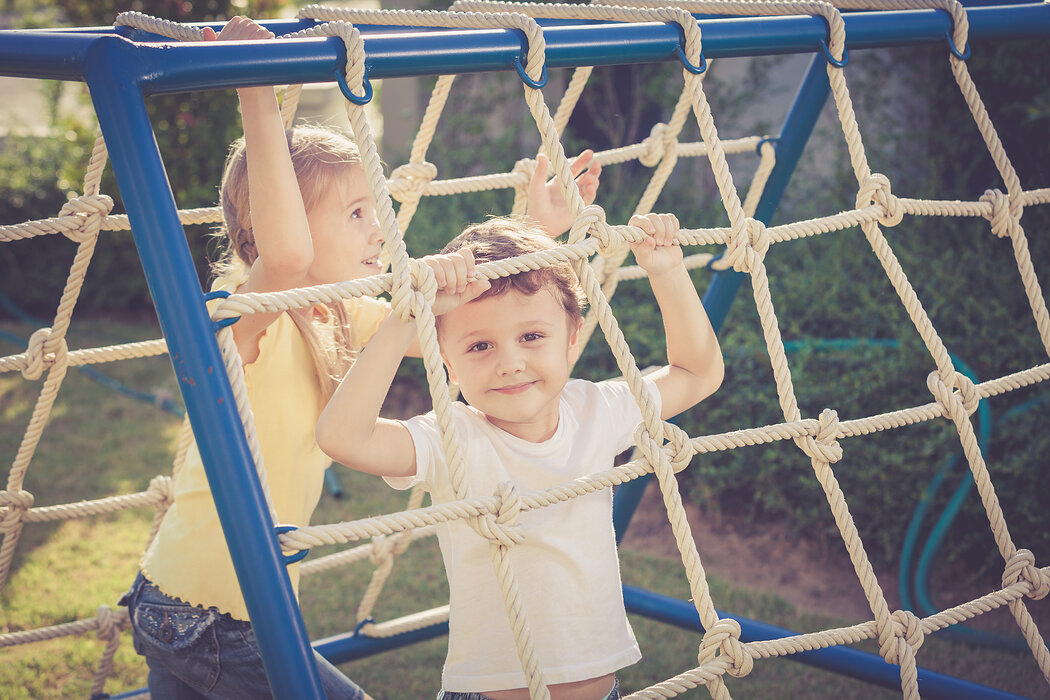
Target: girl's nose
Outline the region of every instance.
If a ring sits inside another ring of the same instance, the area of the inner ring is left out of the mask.
[[[382,229],[379,223],[378,218],[374,218],[373,220],[369,239],[371,243],[382,244],[385,240]]]

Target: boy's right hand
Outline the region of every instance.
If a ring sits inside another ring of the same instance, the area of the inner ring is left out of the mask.
[[[426,256],[422,259],[434,273],[438,291],[433,306],[433,314],[441,315],[475,299],[489,289],[491,285],[489,279],[475,277],[475,263],[472,251],[466,247],[452,253],[439,255]]]

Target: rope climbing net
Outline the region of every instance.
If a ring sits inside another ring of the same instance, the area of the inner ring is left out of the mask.
[[[357,547],[301,565],[303,575],[367,557],[378,564],[356,613],[363,635],[386,637],[448,617],[446,607],[389,622],[371,623],[374,608],[395,559],[414,540],[434,533],[437,524],[461,518],[488,541],[532,698],[550,697],[532,642],[528,612],[520,599],[508,552],[524,540],[516,521],[521,513],[622,484],[652,472],[656,477],[704,632],[695,667],[629,696],[664,699],[704,684],[714,698],[729,698],[722,676],[746,677],[757,660],[875,639],[885,661],[899,666],[903,696],[919,697],[916,655],[927,635],[1005,605],[1013,615],[1045,679],[1050,683],[1050,655],[1025,603],[1050,593],[1050,567],[1038,567],[1031,552],[1017,547],[1009,531],[970,419],[980,400],[1047,380],[1050,364],[1042,364],[975,385],[957,369],[882,231],[900,224],[906,216],[984,217],[997,237],[1009,239],[1042,346],[1050,356],[1050,320],[1020,219],[1026,207],[1050,202],[1050,189],[1024,191],[967,70],[968,23],[964,7],[954,0],[867,0],[754,2],[633,1],[622,6],[512,3],[460,0],[448,12],[356,10],[309,6],[299,16],[319,23],[283,38],[339,37],[346,46],[345,105],[375,199],[390,272],[368,278],[271,294],[232,294],[213,306],[214,321],[389,293],[394,313],[415,324],[457,501],[422,507],[423,492],[414,490],[405,511],[348,522],[303,527],[279,535],[287,553],[324,545],[367,541]],[[528,41],[519,66],[526,102],[555,175],[576,217],[567,241],[553,250],[481,265],[478,272],[491,279],[566,261],[573,264],[590,302],[585,335],[601,330],[642,411],[635,457],[626,464],[542,491],[521,492],[510,482],[488,495],[471,491],[450,410],[452,398],[442,369],[431,306],[437,286],[428,268],[408,255],[404,240],[421,198],[499,188],[515,190],[513,213],[522,214],[534,159],[521,159],[510,173],[442,180],[426,157],[455,77],[439,77],[407,161],[385,178],[364,105],[370,93],[363,36],[354,24],[520,30]],[[743,272],[749,276],[784,420],[778,424],[694,437],[660,418],[608,302],[619,281],[643,276],[637,269],[623,267],[629,243],[642,237],[639,229],[607,222],[600,206],[585,206],[575,186],[560,138],[591,73],[589,67],[575,70],[553,116],[544,98],[545,46],[542,29],[533,17],[674,24],[682,30],[682,90],[667,121],[656,125],[643,142],[596,154],[603,165],[636,160],[653,171],[634,213],[649,212],[681,157],[707,157],[730,225],[722,228],[682,229],[677,240],[685,246],[725,245],[723,256],[690,255],[689,264]],[[810,459],[873,615],[866,623],[761,642],[741,642],[739,624],[717,614],[674,476],[696,455],[790,439]],[[840,440],[943,418],[954,424],[1004,565],[1001,589],[925,618],[891,607],[876,577],[833,470],[843,456]],[[831,408],[810,419],[800,412],[763,262],[771,245],[860,226],[937,368],[926,379],[933,401],[879,415],[842,421]],[[825,19],[827,72],[857,187],[854,210],[769,228],[754,218],[756,204],[775,162],[775,148],[763,137],[720,140],[704,90],[701,34],[692,12],[741,16],[812,15]],[[977,201],[937,201],[894,196],[888,176],[871,172],[845,79],[845,26],[840,10],[937,8],[951,16],[950,67],[1007,190],[989,190]],[[158,475],[143,493],[40,508],[22,485],[69,367],[166,353],[164,340],[71,351],[65,341],[73,310],[100,232],[130,229],[128,217],[111,215],[112,200],[98,190],[107,148],[100,135],[94,143],[81,196],[70,201],[55,218],[0,227],[0,242],[61,233],[78,246],[52,326],[35,331],[25,352],[0,359],[0,372],[21,371],[26,380],[45,379],[0,499],[0,587],[6,579],[24,525],[93,515],[129,508],[155,507],[152,536],[172,498],[172,478]],[[95,631],[106,644],[91,690],[100,695],[128,616],[103,604],[96,617],[62,625],[0,635],[0,647]],[[217,338],[262,485],[267,483],[232,330],[225,324]],[[187,42],[202,39],[199,29],[128,12],[116,22]],[[757,151],[761,159],[746,197],[741,201],[726,156]],[[218,207],[179,211],[183,224],[219,222]],[[293,86],[285,94],[281,111],[287,126],[292,126],[300,88]],[[177,471],[193,438],[187,421],[180,436],[174,467]],[[702,141],[693,144],[679,140],[689,119],[695,119]]]

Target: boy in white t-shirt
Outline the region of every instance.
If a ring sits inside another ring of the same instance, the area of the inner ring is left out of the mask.
[[[439,290],[434,306],[442,355],[451,380],[457,382],[467,403],[453,403],[453,413],[472,495],[492,495],[503,482],[513,482],[520,492],[544,489],[611,468],[615,456],[630,446],[642,414],[626,383],[573,380],[568,376],[581,351],[579,344],[584,298],[573,269],[565,264],[490,281],[474,278],[474,264],[550,249],[556,245],[536,226],[510,219],[494,219],[466,230],[445,248],[442,263],[433,266]],[[538,660],[553,700],[597,700],[620,697],[614,673],[642,658],[624,610],[612,519],[612,492],[607,489],[520,514],[517,523],[525,539],[508,550]],[[456,500],[434,412],[402,422],[379,418],[379,412],[404,352],[415,338],[415,326],[390,315],[364,349],[323,412],[317,427],[317,442],[329,456],[351,468],[385,477],[396,489],[422,482],[437,504]],[[438,537],[450,586],[449,646],[439,697],[448,700],[527,700],[529,693],[487,541],[462,519],[439,525]],[[646,270],[663,318],[669,363],[645,381],[663,419],[675,416],[715,392],[725,372],[717,340],[684,265],[681,248],[673,242],[679,224],[671,214],[633,216],[630,224],[642,228],[649,237],[631,247],[639,264]]]

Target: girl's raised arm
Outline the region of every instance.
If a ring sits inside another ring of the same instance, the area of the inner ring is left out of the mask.
[[[287,139],[274,89],[266,86],[238,89],[245,140],[252,230],[258,256],[251,268],[248,279],[239,290],[245,292],[271,292],[302,286],[315,255],[305,208],[290,156]],[[258,355],[258,339],[279,314],[249,314],[233,326],[234,337],[243,360],[250,363]],[[216,37],[210,29],[205,30],[205,40],[240,41],[272,39],[274,34],[252,20],[244,17],[233,17]]]

